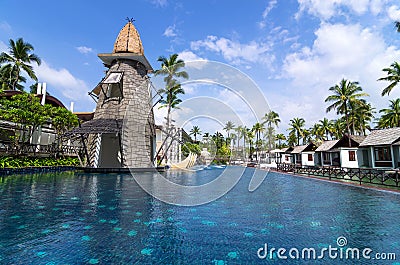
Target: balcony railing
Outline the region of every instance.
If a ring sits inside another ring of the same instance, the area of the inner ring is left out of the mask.
[[[316,166],[310,167],[302,167],[298,165],[290,164],[277,164],[277,171],[286,172],[303,175],[325,178],[327,178],[330,180],[339,180],[347,182],[355,182],[361,184],[367,184],[380,185],[390,187],[400,187],[400,170],[390,170],[367,168],[356,168],[334,167],[320,167]]]

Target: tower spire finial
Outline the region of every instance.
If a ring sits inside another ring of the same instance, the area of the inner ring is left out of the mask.
[[[135,20],[136,19],[132,18],[127,17],[126,20],[129,22],[133,23]]]

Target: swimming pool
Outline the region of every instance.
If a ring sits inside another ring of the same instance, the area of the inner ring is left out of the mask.
[[[201,206],[183,207],[166,204],[145,193],[130,175],[104,174],[63,173],[4,177],[0,181],[0,264],[259,264],[267,264],[272,257],[279,264],[280,258],[276,251],[262,260],[257,254],[258,250],[268,244],[268,248],[302,249],[313,248],[318,252],[329,245],[338,248],[338,237],[345,237],[347,245],[342,248],[371,248],[374,252],[395,253],[400,259],[400,198],[398,194],[273,173],[269,173],[260,187],[255,192],[249,192],[248,187],[253,169],[247,169],[238,183],[229,193],[217,200]],[[190,173],[191,184],[202,184],[214,178],[224,169],[213,169]],[[188,177],[187,173],[170,173],[178,182]],[[326,256],[319,263],[339,264],[338,260]],[[287,264],[304,263],[300,256],[299,260],[283,261]],[[370,260],[361,259],[357,263],[372,264]],[[385,264],[399,264],[387,260]]]

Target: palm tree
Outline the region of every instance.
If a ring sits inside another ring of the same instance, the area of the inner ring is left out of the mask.
[[[303,130],[304,131],[305,120],[302,118],[294,118],[292,119],[291,119],[289,124],[290,128],[288,129],[290,132],[290,134],[295,135],[297,140],[297,145],[301,144],[300,143],[300,138],[304,136]]]
[[[189,135],[194,135],[195,139],[195,142],[197,142],[197,135],[201,135],[201,131],[199,127],[197,126],[193,126],[193,127],[190,131]]]
[[[336,109],[337,114],[344,114],[346,121],[347,134],[350,135],[349,111],[351,104],[355,104],[362,105],[361,97],[368,96],[368,94],[362,92],[361,93],[362,89],[357,82],[352,82],[346,79],[342,79],[339,84],[338,84],[328,89],[333,92],[333,95],[328,96],[325,100],[325,102],[334,102],[326,108],[326,112],[330,112],[332,110]],[[351,141],[349,136],[349,145],[351,148]]]
[[[278,128],[278,125],[281,121],[279,117],[279,114],[273,111],[269,111],[269,112],[265,114],[263,118],[262,118],[267,125],[268,146],[269,151],[270,150],[272,149],[272,145],[275,143],[275,139],[274,138],[275,134],[273,129],[273,125],[277,126]]]
[[[32,45],[26,42],[25,43],[21,37],[15,41],[11,39],[9,41],[9,53],[3,52],[0,55],[0,64],[5,63],[10,67],[9,72],[9,84],[11,85],[10,89],[15,90],[19,81],[21,81],[20,77],[22,71],[26,73],[29,77],[36,81],[38,81],[33,68],[30,63],[34,62],[38,65],[42,64],[41,63],[41,59],[36,55],[32,53],[34,49]]]
[[[285,141],[286,139],[285,135],[281,133],[277,134],[276,134],[275,138],[278,142],[278,148],[282,148],[282,141]]]
[[[400,80],[400,64],[397,62],[393,62],[390,67],[386,68],[385,68],[381,71],[387,72],[387,76],[385,77],[379,78],[378,81],[388,81],[391,83],[385,88],[384,88],[381,95],[383,96],[387,94],[388,95],[397,84],[398,86],[398,84]]]
[[[383,113],[383,114],[379,120],[378,123],[378,127],[381,128],[387,128],[400,127],[400,98],[398,98],[394,100],[390,100],[390,105],[388,109],[383,109],[378,112]]]
[[[265,131],[265,128],[263,123],[257,122],[257,123],[253,125],[252,130],[254,133],[256,137],[256,143],[255,141],[256,147],[257,162],[259,159],[259,153],[261,145],[261,141],[260,143],[261,137],[261,133]]]
[[[0,90],[10,90],[16,77],[16,69],[10,64],[6,64],[0,67]],[[15,88],[18,90],[22,91],[25,87],[19,83],[24,83],[26,82],[26,78],[24,76],[20,75],[17,83]]]
[[[310,128],[310,133],[314,136],[316,140],[323,140],[324,138],[324,133],[322,129],[320,124],[319,123],[315,123],[317,124],[314,124],[312,128]]]
[[[287,142],[288,146],[293,146],[297,145],[298,140],[296,136],[295,132],[291,131],[288,136],[287,138]]]
[[[362,104],[352,104],[350,113],[349,117],[349,121],[351,130],[351,133],[354,134],[366,135],[366,129],[370,130],[370,124],[368,124],[372,121],[373,117],[374,109],[371,105],[371,104],[366,102],[365,100],[361,100]]]
[[[319,121],[319,127],[323,135],[324,133],[325,135],[325,139],[323,140],[328,140],[329,133],[333,132],[332,131],[332,122],[326,118],[323,118],[325,119]]]
[[[274,125],[278,127],[278,125],[281,121],[279,117],[279,114],[273,111],[268,111],[270,112],[266,113],[262,119],[263,119],[266,124],[267,122],[268,127],[272,127],[272,125]]]
[[[344,132],[346,128],[346,124],[344,120],[342,119],[332,120],[333,125],[332,128],[332,132],[331,136],[333,140],[334,137],[337,141],[339,139],[343,136],[343,132]]]
[[[395,25],[396,30],[399,34],[400,32],[400,21],[397,21],[394,23]]]
[[[168,58],[161,56],[157,59],[161,64],[161,69],[155,71],[155,75],[160,75],[165,76],[164,81],[166,85],[165,89],[159,90],[159,93],[167,97],[159,102],[164,105],[163,106],[168,108],[167,115],[167,130],[169,130],[171,118],[171,109],[177,108],[177,107],[181,101],[178,97],[179,94],[185,94],[184,90],[181,88],[181,84],[177,80],[177,78],[189,79],[187,72],[181,70],[185,65],[184,61],[178,58],[178,54],[173,54]]]
[[[252,146],[254,138],[255,135],[253,130],[247,129],[246,138],[249,143],[249,156],[252,162],[253,158],[253,146]]]
[[[227,138],[230,138],[230,131],[234,129],[235,127],[234,123],[230,121],[227,121],[224,128],[222,129],[225,130],[227,133]]]

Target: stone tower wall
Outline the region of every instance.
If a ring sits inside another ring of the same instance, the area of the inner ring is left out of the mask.
[[[121,59],[123,60],[114,61],[108,72],[117,71],[124,72],[123,77],[123,97],[120,102],[114,99],[110,99],[104,100],[104,94],[100,93],[94,116],[94,119],[124,119],[122,131],[122,139],[124,166],[131,168],[142,168],[151,166],[152,146],[153,136],[155,135],[154,126],[154,118],[152,108],[151,96],[148,87],[149,82],[145,66],[139,62],[131,60]]]

